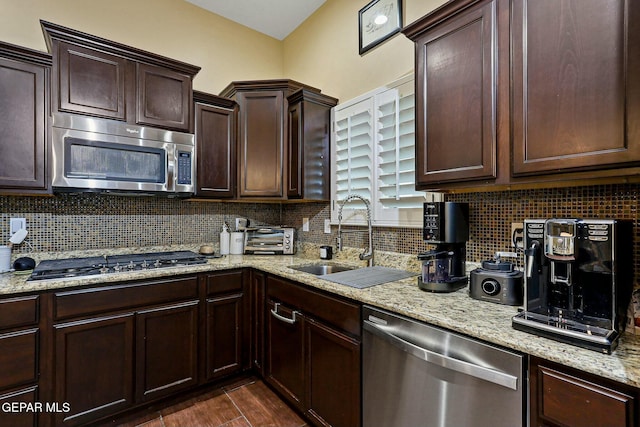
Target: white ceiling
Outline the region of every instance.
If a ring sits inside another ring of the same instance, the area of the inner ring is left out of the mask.
[[[196,0],[185,0],[202,8],[277,39],[282,40],[296,28],[327,0]]]

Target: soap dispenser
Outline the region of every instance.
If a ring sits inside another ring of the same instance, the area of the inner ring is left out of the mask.
[[[221,255],[225,255],[229,254],[230,246],[230,235],[229,228],[227,223],[224,223],[222,231],[220,234],[220,253]]]

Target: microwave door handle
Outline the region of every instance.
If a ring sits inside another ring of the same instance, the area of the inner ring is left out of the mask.
[[[166,153],[167,157],[167,191],[175,191],[175,158],[176,160],[175,152],[171,153],[168,149]]]

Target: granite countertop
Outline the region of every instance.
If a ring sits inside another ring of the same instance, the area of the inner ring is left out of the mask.
[[[123,281],[246,267],[251,267],[305,284],[323,290],[489,342],[640,388],[640,337],[625,333],[621,337],[617,348],[611,356],[512,329],[511,319],[517,312],[517,308],[469,298],[467,288],[451,293],[430,293],[419,290],[415,277],[362,289],[358,289],[326,281],[314,275],[300,272],[288,267],[314,263],[327,262],[319,259],[315,248],[304,248],[295,256],[228,255],[221,258],[209,259],[206,264],[183,267],[173,267],[149,271],[120,273],[75,279],[36,281],[26,281],[29,276],[15,273],[0,274],[0,295],[9,295]],[[125,251],[121,249],[31,255],[35,260],[114,254],[171,250],[197,250],[197,246],[156,247]],[[376,252],[376,264],[416,272],[417,277],[421,264],[413,256]],[[357,258],[357,252],[339,253],[331,262],[364,265]]]

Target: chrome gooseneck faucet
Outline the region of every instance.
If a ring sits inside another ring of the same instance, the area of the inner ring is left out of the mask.
[[[344,200],[339,207],[338,216],[338,232],[336,240],[338,252],[342,250],[342,234],[345,233],[364,232],[361,230],[341,231],[342,211],[345,204],[352,200],[357,199],[361,200],[365,204],[367,212],[368,240],[368,248],[358,256],[360,260],[368,260],[368,266],[370,267],[374,265],[374,256],[372,234],[371,207],[370,203],[368,200],[357,194],[349,194]]]

